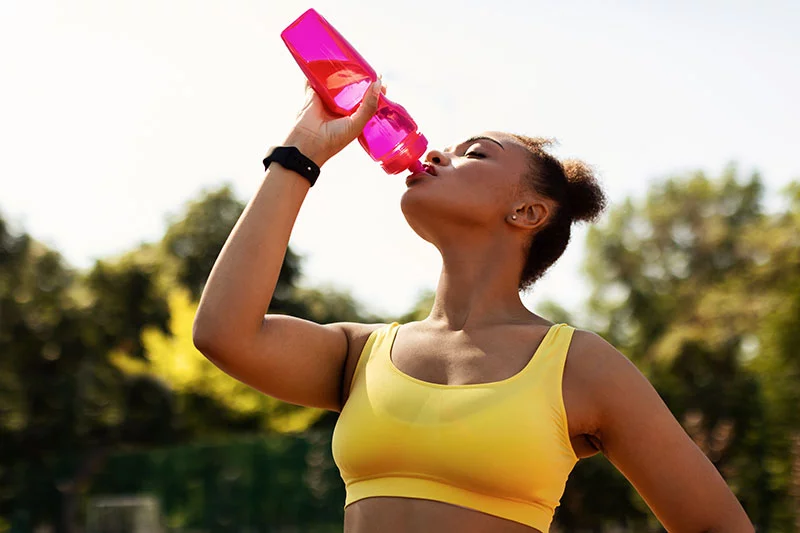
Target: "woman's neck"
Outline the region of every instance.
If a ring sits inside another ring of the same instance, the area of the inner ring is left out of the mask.
[[[513,323],[527,323],[536,316],[525,307],[520,298],[518,287],[523,261],[522,252],[515,252],[516,244],[510,241],[500,241],[496,238],[487,237],[481,241],[475,240],[471,242],[438,247],[444,260],[429,321],[449,330],[466,330]]]

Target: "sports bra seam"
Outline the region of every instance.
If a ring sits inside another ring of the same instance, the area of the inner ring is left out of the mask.
[[[560,432],[570,454],[574,462],[578,462],[580,458],[576,455],[572,445],[569,433],[569,426],[563,392],[563,380],[565,371],[566,363],[575,329],[573,326],[566,326],[571,329],[569,342],[566,347],[560,363],[559,376],[558,393],[557,393],[563,428]]]
[[[500,496],[476,490],[466,488],[441,479],[437,477],[423,474],[417,474],[401,472],[391,472],[370,476],[362,477],[351,480],[347,485],[348,487],[353,484],[358,482],[389,477],[400,477],[432,481],[437,483],[469,492],[473,492],[485,496],[492,498],[500,499],[529,506],[536,506],[530,501],[504,496]],[[538,499],[535,501],[545,505],[549,505],[544,500]]]

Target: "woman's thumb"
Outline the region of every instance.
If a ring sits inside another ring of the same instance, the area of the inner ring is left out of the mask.
[[[361,132],[368,121],[374,115],[377,110],[379,98],[381,91],[382,80],[379,78],[369,88],[359,107],[352,116],[353,123],[358,129],[359,133]]]

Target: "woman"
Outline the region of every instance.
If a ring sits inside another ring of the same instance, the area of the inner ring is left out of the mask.
[[[333,454],[347,487],[344,528],[347,533],[466,532],[520,533],[547,532],[567,478],[578,459],[602,452],[633,484],[669,532],[754,532],[754,527],[720,475],[678,423],[645,377],[620,353],[596,334],[551,323],[525,309],[518,291],[531,285],[564,251],[573,221],[594,219],[604,207],[604,196],[587,167],[578,161],[560,163],[543,150],[546,141],[492,131],[426,156],[426,172],[410,177],[400,205],[412,229],[442,252],[443,265],[432,311],[426,320],[405,324],[316,323],[289,316],[264,314],[273,294],[294,221],[311,183],[297,172],[272,162],[263,182],[234,227],[211,272],[194,321],[193,334],[196,347],[225,372],[271,396],[291,403],[341,412],[334,431]],[[328,114],[313,90],[306,86],[306,102],[284,144],[295,147],[320,167],[357,136],[376,109],[381,83],[377,81],[354,116],[337,119]]]

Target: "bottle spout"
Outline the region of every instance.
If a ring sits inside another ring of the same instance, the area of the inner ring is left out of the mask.
[[[411,173],[415,173],[424,172],[424,167],[423,165],[420,161],[416,160],[408,167],[408,169]]]

